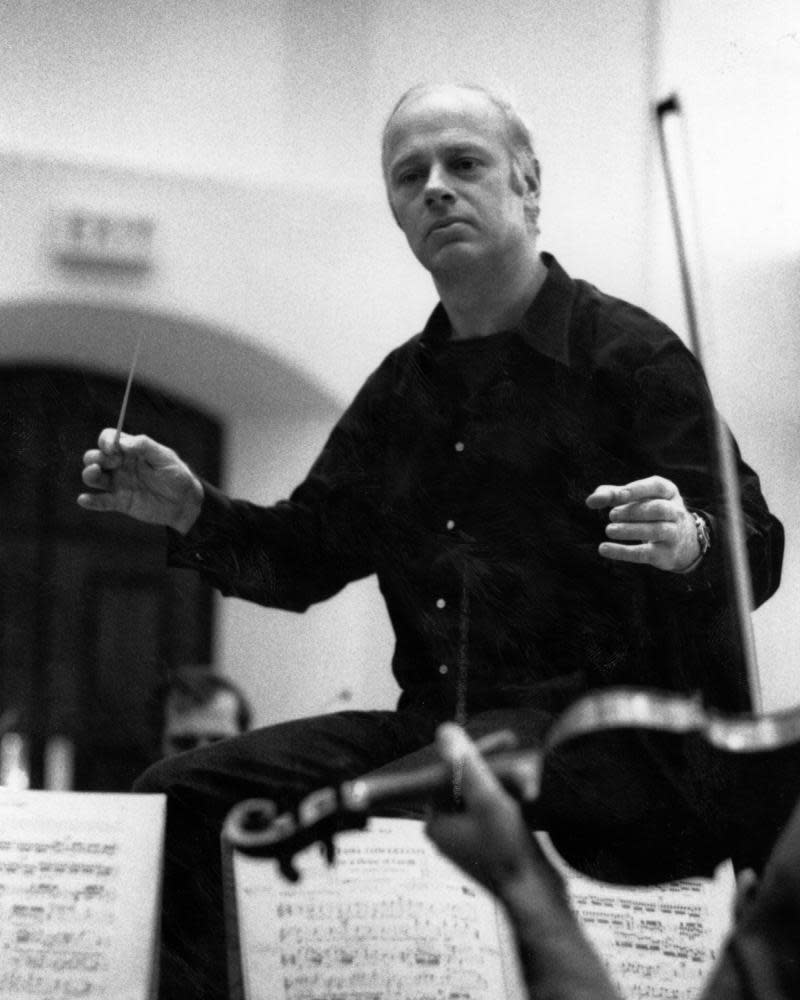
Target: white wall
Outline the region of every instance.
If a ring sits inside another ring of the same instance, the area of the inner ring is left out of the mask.
[[[403,89],[422,79],[455,77],[504,86],[532,118],[544,175],[543,246],[555,252],[571,272],[682,322],[675,297],[676,278],[663,232],[649,103],[657,92],[657,44],[664,38],[664,75],[679,62],[695,24],[712,35],[733,5],[710,1],[685,30],[676,21],[683,6],[654,0],[496,1],[282,0],[139,0],[128,3],[0,0],[5,45],[0,66],[0,142],[1,151],[0,303],[43,299],[147,310],[157,317],[152,337],[159,351],[142,359],[142,373],[228,417],[230,450],[224,485],[232,492],[270,500],[290,487],[313,456],[331,419],[385,352],[420,326],[434,301],[432,288],[407,251],[385,207],[379,172],[378,137],[386,112]],[[256,687],[260,722],[317,709],[321,688],[327,702],[348,689],[352,704],[391,703],[393,689],[386,676],[390,637],[373,583],[365,582],[305,616],[288,616],[232,601],[221,601],[217,663]],[[67,204],[149,212],[156,218],[158,267],[147,279],[122,286],[62,274],[42,257],[39,241],[46,209]],[[45,350],[76,351],[81,361],[122,373],[131,350],[128,339],[83,331],[70,342],[35,346],[31,330],[0,346],[6,359]],[[771,495],[786,453],[767,433],[744,442]],[[701,77],[704,36],[700,33],[689,63]],[[770,387],[765,385],[750,410],[769,413]],[[789,338],[782,312],[770,337]]]
[[[36,4],[1,0],[4,47],[0,76],[3,98],[0,143],[6,149],[268,185],[287,185],[286,198],[324,205],[335,188],[359,202],[382,199],[377,138],[389,108],[405,87],[424,79],[453,77],[499,84],[513,93],[531,116],[540,140],[546,195],[543,219],[551,246],[570,253],[573,268],[591,267],[598,280],[639,291],[643,260],[640,225],[645,184],[646,85],[651,54],[652,0],[581,0],[567,5],[556,0],[499,0],[491,5],[475,0],[410,0],[402,5],[382,0],[179,0],[135,0],[121,5],[95,0],[40,0]],[[368,242],[386,239],[382,229],[360,235]],[[620,249],[612,256],[603,251],[610,240]]]
[[[35,361],[59,362],[125,375],[140,331],[144,331],[136,378],[187,399],[226,423],[226,459],[222,484],[233,494],[269,503],[286,495],[306,472],[343,405],[351,380],[355,387],[381,358],[384,348],[359,332],[378,327],[387,301],[400,313],[403,289],[392,280],[409,257],[400,244],[377,243],[348,255],[354,229],[367,228],[379,206],[346,202],[348,225],[337,225],[343,199],[335,193],[319,204],[299,202],[290,215],[285,191],[191,178],[180,178],[0,154],[4,225],[0,226],[0,363]],[[215,663],[240,680],[253,697],[257,720],[264,723],[324,709],[392,705],[397,691],[387,665],[391,654],[390,628],[373,580],[352,585],[335,600],[299,616],[260,608],[239,601],[218,599]],[[51,209],[75,206],[113,212],[143,213],[156,221],[156,264],[149,274],[132,274],[63,267],[46,252],[43,238]],[[306,239],[311,231],[320,233],[310,253]],[[364,273],[377,291],[365,297]]]

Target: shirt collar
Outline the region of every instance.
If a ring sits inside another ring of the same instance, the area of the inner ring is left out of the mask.
[[[531,349],[566,366],[570,363],[568,336],[575,295],[575,283],[559,264],[553,255],[543,252],[540,257],[548,270],[545,280],[515,331],[523,342]],[[428,320],[420,336],[421,345],[434,349],[446,341],[450,334],[450,324],[442,304],[438,303]]]

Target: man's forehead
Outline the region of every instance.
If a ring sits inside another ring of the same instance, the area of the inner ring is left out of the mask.
[[[388,161],[415,145],[434,139],[447,144],[458,145],[474,141],[495,142],[504,138],[504,122],[500,111],[486,95],[480,92],[456,87],[441,87],[412,94],[394,113],[387,126],[385,138],[385,150]]]
[[[207,720],[212,719],[217,720],[235,717],[238,710],[238,703],[234,694],[226,690],[221,690],[214,693],[210,700],[201,705],[172,697],[169,698],[166,706],[168,719],[173,724],[178,724],[186,721],[193,722],[199,719]]]

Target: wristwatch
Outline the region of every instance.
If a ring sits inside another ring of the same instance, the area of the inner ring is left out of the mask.
[[[693,511],[692,516],[694,520],[700,552],[700,559],[707,553],[711,546],[711,535],[708,523],[702,515]]]

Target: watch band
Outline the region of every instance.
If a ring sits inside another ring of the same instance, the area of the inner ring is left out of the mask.
[[[695,523],[697,538],[700,550],[700,557],[704,556],[711,547],[711,535],[708,523],[704,517],[696,512],[691,512]]]

